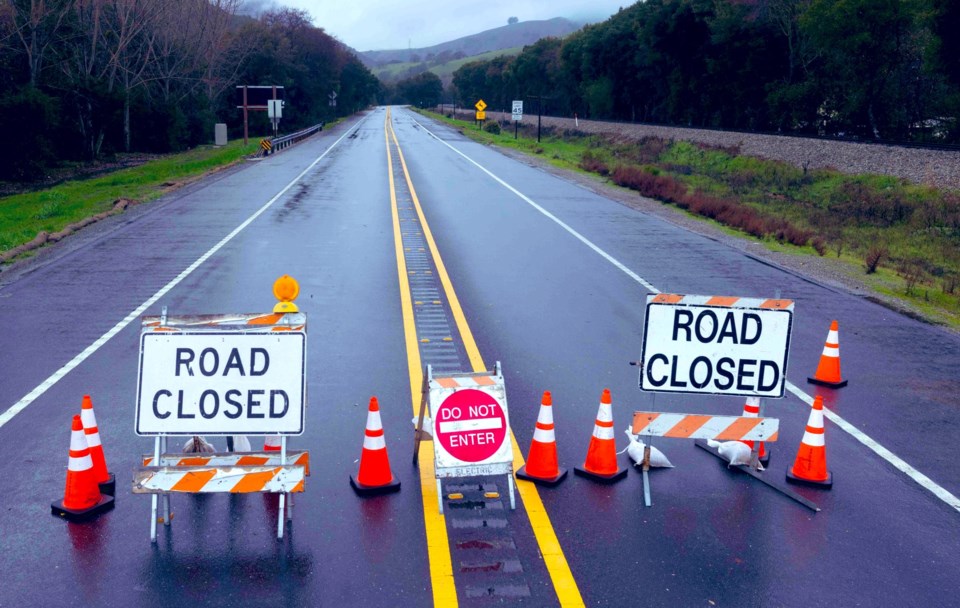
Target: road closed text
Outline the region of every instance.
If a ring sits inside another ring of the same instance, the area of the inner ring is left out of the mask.
[[[193,434],[296,433],[302,425],[303,384],[303,334],[221,334],[207,335],[199,334],[144,335],[137,419],[138,433]]]
[[[783,396],[787,352],[792,311],[686,305],[650,304],[647,310],[641,377],[641,389],[662,392],[705,393],[776,397]]]

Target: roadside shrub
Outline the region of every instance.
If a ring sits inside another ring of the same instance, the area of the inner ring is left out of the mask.
[[[609,169],[605,162],[589,150],[583,153],[579,166],[580,168],[590,172],[597,173],[602,176],[607,176],[609,173]]]
[[[902,260],[897,267],[897,274],[904,280],[905,286],[905,294],[911,295],[915,287],[920,283],[925,282],[926,274],[921,261],[916,259],[911,259],[907,260]]]
[[[818,236],[811,239],[811,245],[820,257],[825,256],[827,251],[827,246],[826,242],[822,237]]]
[[[865,265],[866,273],[870,274],[874,273],[881,262],[888,254],[887,247],[876,245],[869,248],[865,257]]]
[[[497,135],[501,134],[501,128],[500,124],[496,121],[488,121],[484,126],[484,130],[489,133]]]

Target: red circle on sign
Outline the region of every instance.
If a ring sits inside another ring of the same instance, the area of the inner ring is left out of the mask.
[[[507,426],[504,411],[495,398],[483,391],[472,389],[463,389],[452,394],[441,403],[434,414],[436,425],[436,439],[450,455],[459,460],[467,462],[481,462],[493,456],[502,445],[506,436]]]

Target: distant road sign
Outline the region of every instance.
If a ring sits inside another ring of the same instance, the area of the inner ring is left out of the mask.
[[[247,92],[246,106],[248,110],[266,110],[268,106],[268,101],[272,99],[284,99],[284,86],[237,86],[236,89],[237,108],[244,108],[243,100],[244,88],[247,88]]]
[[[480,99],[475,105],[475,107],[478,112],[482,112],[487,108],[487,104],[483,101],[485,100]]]
[[[523,100],[512,100],[512,121],[521,121],[523,113]]]
[[[268,117],[272,119],[278,119],[282,118],[282,109],[284,104],[283,100],[274,100],[270,99],[272,100],[268,100]]]
[[[481,121],[481,120],[485,120],[485,112],[483,111],[477,111],[476,114],[476,120]]]

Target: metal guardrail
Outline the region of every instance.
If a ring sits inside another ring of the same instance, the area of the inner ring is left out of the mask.
[[[261,141],[261,155],[266,156],[280,151],[323,129],[324,123],[318,124],[290,134],[275,138],[266,138]]]

